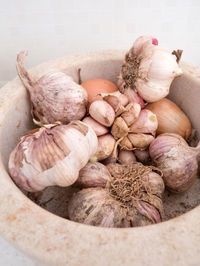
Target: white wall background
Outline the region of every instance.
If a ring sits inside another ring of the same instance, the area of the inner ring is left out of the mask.
[[[0,87],[8,81],[14,78],[16,75],[15,65],[16,55],[20,50],[25,49],[29,50],[29,55],[26,61],[26,66],[29,67],[36,65],[43,61],[51,59],[69,54],[87,52],[101,49],[128,49],[136,38],[141,35],[153,35],[159,39],[160,44],[171,49],[184,49],[183,60],[200,66],[200,0],[81,0],[5,0],[0,0],[0,34],[1,38],[0,43]],[[17,251],[0,238],[0,265],[33,265],[30,260]]]
[[[26,61],[26,65],[29,67],[39,64],[40,62],[69,54],[101,49],[128,49],[135,39],[140,35],[148,34],[156,36],[162,45],[172,49],[184,49],[183,59],[196,65],[200,65],[200,35],[199,31],[200,23],[200,0],[81,0],[12,0],[0,0],[0,30],[1,38],[0,61],[0,85],[14,78],[16,75],[15,65],[16,55],[20,50],[25,49],[29,50],[29,56]]]

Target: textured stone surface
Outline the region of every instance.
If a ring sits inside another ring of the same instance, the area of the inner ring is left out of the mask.
[[[40,262],[50,265],[117,265],[200,265],[200,206],[181,216],[159,224],[138,228],[120,229],[98,228],[75,223],[55,215],[41,208],[26,197],[14,184],[7,173],[7,163],[9,154],[21,136],[33,126],[30,118],[29,101],[25,90],[18,78],[16,78],[1,89],[0,94],[0,200],[0,234],[11,243]],[[107,51],[85,55],[65,57],[45,63],[34,68],[32,72],[35,76],[39,77],[50,70],[61,70],[73,76],[77,82],[77,69],[81,67],[83,81],[93,77],[103,77],[115,82],[125,52],[119,51]],[[179,94],[184,95],[187,91],[186,98],[193,94],[194,105],[187,99],[183,104],[184,109],[188,111],[189,116],[195,116],[197,120],[192,119],[193,126],[200,131],[198,120],[200,111],[198,102],[200,101],[200,83],[199,72],[190,66],[183,64],[184,75],[172,85],[172,94],[174,100],[178,102]]]

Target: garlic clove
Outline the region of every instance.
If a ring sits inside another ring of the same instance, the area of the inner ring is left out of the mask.
[[[131,164],[136,162],[136,158],[133,152],[134,151],[120,150],[118,157],[118,161],[122,164]]]
[[[116,103],[118,99],[118,104],[124,106],[126,106],[127,105],[129,101],[127,96],[123,94],[118,91],[111,93],[103,93],[99,94],[103,97],[104,100],[108,101],[109,105],[110,103],[111,105],[115,110],[114,106],[116,106]],[[113,101],[112,100],[113,98]],[[113,103],[113,106],[112,104]]]
[[[149,133],[153,135],[155,135],[156,129],[157,131],[158,123],[157,118],[155,114],[148,110],[144,109],[145,110],[141,110],[140,114],[136,121],[130,126],[130,128],[129,132],[134,133]]]
[[[157,137],[150,145],[149,150],[150,156],[153,161],[156,165],[163,173],[163,177],[166,187],[173,192],[178,193],[184,192],[189,189],[194,182],[197,176],[198,170],[199,159],[200,149],[200,144],[195,148],[189,147],[186,141],[180,136],[176,134],[169,134],[165,133],[167,134],[162,134]]]
[[[148,175],[148,182],[150,187],[151,193],[158,196],[159,197],[161,197],[164,192],[165,187],[164,182],[161,176],[162,175],[156,174],[158,173],[151,171]]]
[[[110,181],[111,176],[106,166],[98,162],[92,162],[94,163],[89,162],[80,170],[78,179],[77,180],[75,183],[75,185],[81,188],[101,187],[106,187],[107,182]]]
[[[125,150],[133,150],[133,146],[131,142],[127,136],[123,138],[122,137],[122,141],[121,139],[119,145],[122,150],[124,149]]]
[[[9,171],[12,178],[18,186],[28,191],[40,191],[47,187],[56,185],[61,186],[68,186],[74,183],[78,177],[79,170],[85,166],[91,156],[96,152],[98,143],[96,134],[89,126],[79,121],[74,121],[67,125],[59,125],[55,124],[42,127],[35,133],[22,137],[16,148],[12,152],[9,159]]]
[[[93,118],[98,122],[103,125],[106,126],[110,127],[113,123],[115,118],[115,113],[113,109],[110,104],[103,100],[99,100],[92,102],[89,108],[89,113],[91,116]]]
[[[89,160],[94,160],[99,161],[103,160],[109,157],[112,153],[116,142],[112,135],[111,134],[108,134],[98,137],[98,148],[95,154],[93,154],[92,158]]]
[[[161,218],[161,216],[159,212],[155,207],[148,203],[144,201],[140,201],[142,200],[138,201],[136,207],[137,205],[137,208],[140,213],[148,218],[154,223],[158,223],[162,221]]]
[[[131,88],[127,88],[124,92],[124,94],[128,97],[129,103],[136,103],[140,104],[141,108],[144,108],[145,106],[144,100],[139,96],[137,92],[136,92],[132,89]]]
[[[25,87],[29,92],[32,105],[32,113],[34,120],[34,122],[38,125],[50,124],[59,121],[65,124],[69,123],[70,121],[82,119],[86,113],[87,97],[87,93],[84,88],[79,85],[73,81],[71,77],[62,72],[52,72],[48,73],[36,80],[25,70],[24,65],[24,59],[27,54],[27,51],[23,51],[18,54],[17,59],[17,68],[18,74],[22,82]]]
[[[136,149],[135,148],[134,153],[137,159],[137,161],[142,162],[144,164],[148,163],[150,160],[150,158],[148,150],[144,150]]]
[[[139,134],[129,133],[128,136],[128,138],[131,142],[134,148],[142,149],[146,149],[154,139],[155,138],[151,135],[145,134]]]
[[[90,117],[86,117],[81,121],[83,122],[90,126],[93,129],[97,136],[101,136],[107,133],[108,133],[108,128],[104,126],[96,121],[91,117],[89,116]]]
[[[119,139],[126,136],[128,134],[129,130],[129,129],[126,123],[122,117],[117,117],[114,122],[111,129],[111,133],[115,139]]]
[[[127,126],[129,126],[134,123],[134,122],[139,116],[141,109],[140,105],[137,103],[131,103],[129,104],[125,107],[125,111],[121,114],[121,116],[124,120],[126,122]]]

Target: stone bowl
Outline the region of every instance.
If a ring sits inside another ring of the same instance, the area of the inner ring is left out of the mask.
[[[68,188],[50,188],[45,191],[42,200],[25,193],[14,184],[9,175],[7,165],[10,152],[25,133],[33,127],[30,111],[30,104],[28,94],[20,80],[16,78],[4,86],[0,91],[0,214],[0,235],[36,261],[46,265],[97,265],[165,265],[200,265],[200,209],[198,205],[200,201],[200,183],[198,179],[189,192],[178,195],[165,194],[166,216],[167,221],[154,225],[136,228],[102,228],[75,223],[67,219],[67,201],[72,191]],[[81,68],[82,81],[92,78],[103,78],[115,82],[121,66],[124,55],[124,51],[111,50],[81,55],[68,56],[44,63],[32,69],[31,73],[38,78],[49,71],[56,70],[63,71],[73,77],[75,81],[78,81],[77,69]],[[189,117],[193,126],[197,131],[197,138],[200,134],[200,125],[199,121],[200,113],[200,69],[182,62],[183,75],[175,80],[172,85],[169,97],[185,111]],[[176,216],[176,218],[168,219]]]

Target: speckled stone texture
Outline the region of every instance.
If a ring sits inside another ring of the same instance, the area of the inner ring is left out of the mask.
[[[52,265],[80,265],[84,266],[93,265],[111,265],[115,266],[128,265],[200,265],[200,206],[183,215],[160,224],[137,228],[111,229],[94,227],[76,223],[55,215],[40,207],[25,196],[15,185],[10,178],[7,171],[7,164],[9,155],[21,136],[33,127],[30,115],[30,105],[27,93],[20,81],[18,77],[3,87],[0,92],[0,209],[0,234],[11,243],[27,254],[43,264]],[[104,51],[96,53],[81,55],[76,55],[62,58],[42,64],[32,69],[31,73],[38,77],[52,70],[61,70],[72,76],[74,80],[78,81],[77,69],[81,68],[82,80],[93,78],[104,78],[116,82],[116,78],[120,68],[124,54],[124,51]],[[182,63],[184,75],[173,82],[171,90],[170,97],[187,113],[191,120],[194,128],[200,133],[199,117],[200,113],[200,69]]]

